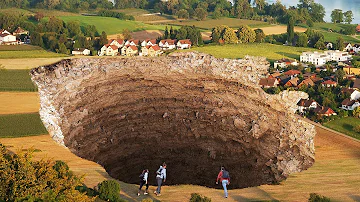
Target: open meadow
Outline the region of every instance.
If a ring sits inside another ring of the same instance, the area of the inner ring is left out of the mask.
[[[64,54],[60,54],[43,50],[34,50],[28,51],[30,50],[21,51],[23,50],[19,50],[15,51],[13,50],[11,51],[0,51],[0,59],[4,59],[23,58],[49,58],[60,57],[64,57],[68,56]]]
[[[28,113],[24,114],[4,114],[0,115],[0,137],[4,138],[7,137],[15,137],[32,136],[36,135],[47,134],[48,133],[40,119],[40,117],[38,113]]]
[[[354,127],[355,127],[360,124],[360,120],[359,118],[351,117],[347,117],[335,120],[334,120],[323,124],[327,127],[345,134],[360,140],[360,133],[358,133],[354,131]]]
[[[207,53],[219,58],[242,58],[247,55],[254,56],[266,57],[270,61],[272,62],[279,59],[284,58],[291,58],[299,60],[300,54],[305,51],[313,51],[316,49],[309,48],[288,46],[271,44],[267,43],[251,43],[247,44],[238,44],[218,46],[219,45],[199,47],[192,48],[192,50]]]

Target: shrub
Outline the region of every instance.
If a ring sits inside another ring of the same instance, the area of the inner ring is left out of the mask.
[[[360,133],[360,125],[358,125],[354,127],[354,131],[358,133]]]
[[[144,199],[140,202],[153,202],[153,200],[149,198],[145,198],[147,199]]]
[[[330,202],[330,199],[324,196],[318,195],[320,194],[312,193],[310,195],[310,199],[309,197],[308,202]]]
[[[211,202],[211,199],[205,196],[203,196],[197,193],[192,193],[191,195],[190,202]]]
[[[106,180],[98,184],[98,190],[100,199],[105,200],[109,200],[113,202],[116,202],[121,201],[120,196],[120,186],[118,182],[114,180]]]

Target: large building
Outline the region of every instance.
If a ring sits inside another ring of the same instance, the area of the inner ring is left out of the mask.
[[[347,52],[336,50],[331,50],[327,51],[323,52],[325,53],[313,52],[303,52],[300,57],[300,61],[302,62],[309,63],[313,64],[317,66],[321,66],[325,64],[329,61],[334,61],[338,62],[351,60],[352,56]]]

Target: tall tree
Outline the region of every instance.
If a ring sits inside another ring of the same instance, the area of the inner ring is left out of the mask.
[[[311,17],[311,20],[315,22],[324,22],[324,18],[326,13],[325,9],[321,4],[317,3],[312,3],[310,7],[309,13]]]
[[[341,9],[334,9],[331,14],[331,21],[334,23],[339,23],[343,22],[343,13]]]
[[[122,35],[124,39],[128,39],[127,40],[132,38],[131,35],[131,33],[129,29],[126,28],[122,30]]]
[[[238,39],[238,38],[234,32],[235,31],[231,28],[227,28],[224,30],[223,37],[224,42],[228,44],[237,43]]]
[[[304,33],[298,33],[297,36],[298,34],[298,38],[296,44],[298,47],[307,47],[308,42],[308,38],[306,34]]]
[[[293,44],[294,38],[294,27],[295,21],[294,17],[291,16],[288,21],[287,30],[287,40],[288,44]]]
[[[169,30],[168,32],[168,28],[166,25],[164,33],[164,39],[169,39],[170,37]]]
[[[323,38],[319,38],[319,40],[315,43],[314,48],[321,50],[324,50],[326,48],[325,43]]]
[[[251,43],[255,42],[256,38],[256,34],[254,30],[253,30],[247,25],[241,25],[237,32],[237,35],[240,43]]]
[[[201,21],[206,19],[207,15],[208,14],[206,10],[200,7],[199,7],[195,9],[195,14],[197,19]]]
[[[338,37],[335,44],[335,48],[338,50],[343,51],[344,47],[345,49],[344,41],[342,37]]]
[[[347,11],[343,14],[345,18],[345,20],[343,20],[349,24],[351,23],[354,18],[353,17],[353,13],[350,9],[349,11]]]
[[[256,42],[260,43],[265,41],[265,38],[266,36],[262,29],[256,29],[254,30],[256,34],[256,38],[255,42]]]
[[[99,42],[100,46],[102,46],[108,43],[107,35],[106,32],[103,31],[100,37]]]

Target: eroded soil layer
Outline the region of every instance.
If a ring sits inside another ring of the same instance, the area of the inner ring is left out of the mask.
[[[168,184],[195,184],[213,187],[219,167],[224,164],[231,172],[233,188],[246,187],[279,182],[284,179],[291,173],[309,168],[314,162],[314,145],[313,140],[315,132],[314,127],[299,120],[292,114],[290,104],[285,102],[284,96],[271,96],[265,93],[257,85],[260,76],[267,73],[268,63],[262,58],[248,58],[241,60],[217,59],[209,55],[197,53],[178,53],[171,56],[155,58],[121,58],[93,59],[85,58],[65,60],[53,65],[36,68],[31,71],[33,81],[38,85],[41,102],[41,118],[53,139],[69,148],[75,154],[103,165],[110,175],[122,181],[138,184],[138,176],[142,169],[150,168],[150,182],[155,183],[154,177],[155,171],[164,160],[168,165]]]

